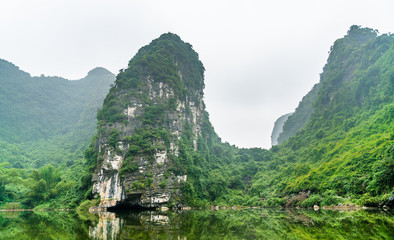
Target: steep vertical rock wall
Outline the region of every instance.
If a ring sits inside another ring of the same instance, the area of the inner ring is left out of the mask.
[[[189,44],[183,42],[176,34],[164,34],[149,45],[141,49],[134,58],[130,61],[128,69],[122,71],[117,77],[116,84],[111,90],[98,114],[99,123],[98,134],[95,143],[97,165],[93,178],[93,195],[100,198],[100,208],[123,206],[149,208],[156,207],[171,202],[178,203],[181,196],[180,188],[183,182],[187,180],[187,174],[179,155],[180,143],[184,137],[193,138],[193,148],[197,150],[197,139],[201,132],[204,112],[203,93],[203,67],[196,54]]]
[[[274,146],[278,145],[279,144],[278,141],[279,136],[283,131],[283,127],[286,121],[292,114],[293,113],[290,113],[283,115],[275,121],[273,130],[271,136],[271,145]]]
[[[316,99],[318,92],[321,87],[321,83],[319,83],[314,85],[314,86],[302,99],[299,104],[294,113],[287,117],[286,121],[283,123],[282,130],[276,140],[277,144],[281,144],[293,136],[306,125],[310,118],[314,110],[313,107],[313,103]]]

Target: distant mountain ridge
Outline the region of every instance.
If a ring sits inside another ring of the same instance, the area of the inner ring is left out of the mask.
[[[76,148],[87,143],[94,133],[96,124],[96,113],[109,89],[110,84],[114,83],[115,75],[103,68],[99,67],[92,70],[83,78],[79,80],[69,80],[59,77],[33,77],[28,73],[21,70],[13,64],[5,60],[0,59],[0,134],[0,144],[4,144],[1,162],[9,162],[11,166],[20,167],[38,167],[46,163],[59,165],[61,159],[55,160],[57,154],[50,154],[53,156],[46,156],[45,151],[35,156],[30,156],[34,150],[30,146],[39,149],[43,144],[50,148],[55,144],[47,144],[52,141],[58,142],[65,140],[64,145],[72,145]],[[7,153],[10,146],[19,149],[19,154],[13,154]],[[33,159],[41,162],[32,163],[27,159]],[[22,154],[22,156],[17,156],[28,149],[30,153]],[[65,141],[67,137],[71,141]]]
[[[303,97],[294,113],[286,120],[283,126],[283,130],[280,134],[277,140],[278,144],[281,144],[293,136],[306,125],[314,111],[315,106],[320,105],[316,102],[321,102],[323,98],[332,98],[333,95],[325,93],[325,96],[320,93],[319,92],[323,85],[326,88],[322,91],[334,91],[336,87],[341,86],[342,82],[351,82],[357,75],[356,68],[364,68],[369,65],[367,58],[375,59],[379,57],[375,52],[373,56],[369,56],[370,52],[374,50],[373,47],[377,47],[384,43],[382,39],[390,39],[391,36],[384,35],[380,37],[377,36],[377,31],[367,28],[361,28],[358,26],[352,26],[347,35],[342,39],[336,40],[334,46],[331,47],[330,52],[330,56],[321,76],[321,81],[313,86],[313,88]],[[351,50],[357,52],[352,55],[353,61],[363,60],[363,62],[356,64],[345,64],[350,61],[348,59],[348,55],[339,53],[339,48],[346,49],[348,54],[352,54]],[[332,75],[334,63],[338,71],[334,72],[337,76]],[[326,81],[331,78],[335,78],[335,81],[328,82]],[[382,49],[380,54],[381,54],[390,49]],[[366,47],[370,47],[363,52]],[[369,44],[373,46],[366,46]],[[376,42],[371,44],[372,41]]]

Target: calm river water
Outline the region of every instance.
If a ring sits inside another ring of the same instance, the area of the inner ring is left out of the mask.
[[[374,211],[363,210],[351,212],[329,211],[306,211],[263,209],[248,209],[246,210],[193,211],[175,212],[155,212],[157,211],[103,213],[97,214],[81,214],[74,211],[65,212],[57,211],[33,212],[0,212],[0,239],[37,239],[41,240],[52,239],[101,239],[105,240],[120,239],[174,239],[178,240],[205,239],[394,239],[394,212]]]

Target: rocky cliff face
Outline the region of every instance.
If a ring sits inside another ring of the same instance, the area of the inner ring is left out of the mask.
[[[197,139],[200,135],[204,112],[203,93],[203,73],[204,69],[198,57],[189,44],[185,43],[176,35],[168,33],[163,35],[139,51],[135,57],[131,60],[127,69],[122,70],[98,114],[99,126],[95,145],[97,166],[93,178],[93,195],[100,198],[100,208],[118,207],[123,206],[148,208],[157,207],[170,202],[177,204],[182,195],[180,188],[183,182],[187,180],[187,174],[179,155],[182,138],[193,138],[193,148],[197,150]]]
[[[274,146],[278,145],[279,144],[278,141],[279,136],[283,131],[283,127],[286,121],[292,114],[293,113],[290,113],[283,115],[275,121],[273,130],[271,136],[271,145]]]
[[[281,144],[287,140],[291,137],[295,136],[297,132],[305,126],[309,120],[314,110],[313,107],[313,103],[316,99],[318,92],[321,87],[320,83],[314,85],[314,87],[303,97],[295,111],[295,112],[288,116],[281,127],[282,128],[278,135],[276,139],[276,145]],[[275,126],[273,132],[273,136],[275,130],[276,124],[275,122]],[[280,118],[276,121],[279,122]],[[273,142],[272,140],[272,145],[274,146]]]

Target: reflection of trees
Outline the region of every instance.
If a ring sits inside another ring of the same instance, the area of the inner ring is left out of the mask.
[[[41,239],[39,240],[48,239],[48,240],[55,239],[63,240],[74,239],[88,239],[88,234],[87,223],[80,220],[75,212],[51,211],[40,211],[34,212],[26,211],[24,212],[19,212],[14,214],[6,213],[0,213],[0,239],[4,240],[25,239]]]
[[[306,215],[302,212],[298,211],[294,211],[291,209],[286,209],[286,215],[287,213],[286,219],[287,217],[288,221],[294,222],[298,222],[303,224],[306,226],[313,226],[314,224],[313,218],[312,218],[307,215]]]
[[[394,222],[393,213],[377,211],[373,212],[363,211],[348,212],[330,211],[307,211],[268,209],[248,209],[246,210],[194,211],[174,212],[168,212],[164,213],[153,211],[113,213],[108,212],[100,213],[93,217],[80,216],[74,212],[24,212],[8,214],[0,213],[0,239],[100,239],[104,240],[121,239],[244,239],[390,239],[394,228]]]
[[[154,219],[155,214],[151,213],[150,217],[140,215],[138,223],[132,226],[126,222],[125,227],[121,233],[124,238],[135,236],[140,236],[140,238],[156,239],[159,237],[166,239],[214,239],[301,239],[309,238],[314,239],[360,239],[371,238],[384,239],[391,235],[394,225],[394,221],[390,213],[360,211],[354,212],[322,211],[285,211],[274,209],[263,209],[255,210],[250,209],[246,210],[196,211],[190,211],[179,213],[166,213],[169,221],[165,224],[158,224],[146,219]]]

